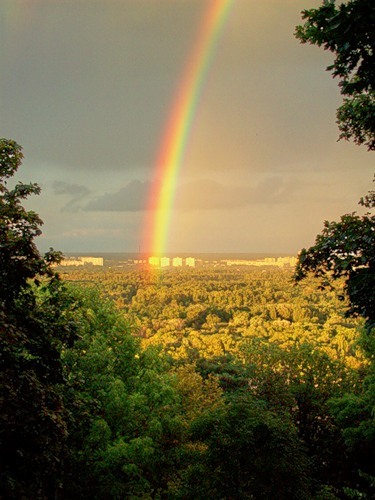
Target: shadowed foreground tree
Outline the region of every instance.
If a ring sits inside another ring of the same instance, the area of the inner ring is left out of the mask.
[[[375,498],[375,425],[374,418],[375,396],[375,341],[374,337],[375,315],[375,215],[371,212],[375,207],[375,192],[371,191],[360,203],[369,211],[361,217],[355,213],[343,215],[339,222],[326,222],[313,247],[301,250],[296,268],[295,278],[298,282],[310,273],[322,279],[322,286],[328,286],[332,280],[343,279],[345,290],[349,300],[348,314],[360,315],[365,318],[366,324],[361,341],[370,363],[360,392],[332,400],[331,411],[341,429],[346,446],[346,452],[355,480],[343,492],[350,498]],[[340,131],[340,138],[351,139],[357,144],[365,144],[369,150],[375,150],[375,5],[373,0],[351,0],[336,6],[334,0],[325,0],[319,9],[304,10],[303,16],[307,23],[296,28],[296,37],[302,41],[321,46],[335,54],[335,62],[326,69],[341,79],[339,85],[345,100],[337,112],[337,121]]]
[[[287,413],[278,414],[268,409],[264,401],[254,399],[248,394],[239,392],[228,401],[225,407],[220,407],[198,418],[191,426],[191,438],[197,440],[195,460],[186,472],[186,489],[176,498],[191,499],[203,499],[207,498],[220,499],[296,499],[311,499],[309,464],[303,445],[297,434],[296,429]]]
[[[302,14],[305,24],[296,28],[296,37],[303,43],[308,43],[323,46],[325,50],[331,51],[335,56],[334,63],[326,68],[334,76],[340,79],[339,87],[344,98],[343,103],[337,110],[337,121],[340,131],[340,139],[352,140],[357,144],[365,144],[369,150],[375,150],[375,5],[373,0],[351,0],[336,6],[334,0],[324,0],[322,6],[316,9],[304,10]]]
[[[349,300],[348,314],[361,315],[366,321],[361,340],[362,346],[370,362],[367,375],[360,391],[331,401],[331,411],[341,429],[347,448],[346,454],[352,467],[352,475],[357,478],[353,482],[356,486],[350,490],[354,498],[372,498],[375,493],[375,427],[374,416],[375,394],[375,285],[375,215],[368,213],[362,216],[351,214],[342,216],[340,222],[326,222],[322,234],[317,236],[315,246],[301,251],[296,268],[296,280],[302,280],[309,272],[322,279],[323,286],[329,285],[330,280],[344,279],[344,287]],[[373,191],[360,203],[370,209],[375,207],[375,197]]]
[[[341,132],[340,138],[351,139],[358,144],[366,144],[369,150],[375,150],[375,3],[371,0],[349,0],[336,7],[335,0],[324,0],[322,6],[317,9],[303,10],[302,17],[307,20],[303,26],[297,26],[295,36],[303,43],[309,43],[321,46],[335,54],[334,63],[327,68],[335,77],[339,77],[341,93],[345,96],[344,103],[339,109],[337,115],[339,128]],[[375,218],[371,211],[375,206],[375,194],[372,190],[359,204],[371,210],[362,216],[353,213],[342,216],[340,222],[325,222],[322,234],[318,235],[314,246],[300,253],[296,269],[296,281],[302,280],[309,272],[323,279],[321,284],[326,284],[331,279],[345,278],[345,286],[350,302],[350,313],[360,314],[367,319],[369,327],[373,326],[375,319],[375,233]]]
[[[0,375],[0,498],[47,498],[55,494],[58,483],[66,435],[66,416],[59,390],[63,380],[60,354],[62,345],[73,335],[64,317],[64,301],[61,283],[50,267],[51,263],[59,260],[59,254],[52,251],[43,257],[39,252],[33,239],[40,234],[41,219],[34,212],[25,210],[21,202],[30,195],[40,193],[37,184],[24,184],[20,182],[11,189],[7,187],[8,179],[16,173],[23,159],[22,148],[12,140],[0,139],[0,363],[2,369]]]
[[[346,289],[350,303],[349,313],[362,315],[367,321],[368,328],[374,326],[375,322],[375,216],[369,212],[364,215],[348,214],[342,216],[340,222],[325,222],[323,232],[316,237],[315,245],[308,249],[303,249],[300,253],[297,264],[295,276],[298,282],[310,272],[322,279],[323,286],[333,279],[344,278]],[[370,192],[368,196],[359,203],[371,209],[375,207],[374,192]]]

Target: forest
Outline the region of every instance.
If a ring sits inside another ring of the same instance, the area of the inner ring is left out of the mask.
[[[361,343],[362,319],[346,317],[347,304],[343,298],[342,281],[332,290],[319,290],[318,282],[312,278],[296,286],[293,280],[293,269],[254,269],[248,270],[195,270],[120,272],[73,271],[64,275],[64,280],[91,294],[99,294],[108,299],[128,325],[144,356],[152,356],[159,368],[158,377],[149,369],[142,377],[147,384],[138,393],[142,406],[131,419],[141,420],[150,448],[150,459],[157,471],[157,487],[140,459],[131,455],[130,450],[141,437],[133,434],[127,447],[123,448],[124,430],[111,412],[122,413],[134,396],[125,390],[118,377],[109,408],[105,408],[101,423],[109,435],[101,455],[99,468],[103,474],[102,481],[109,473],[116,477],[112,461],[114,452],[117,460],[129,463],[143,480],[145,490],[132,492],[133,497],[199,498],[354,498],[371,494],[373,486],[373,445],[370,400],[365,388],[369,383],[370,365]],[[123,496],[131,487],[123,476]]]
[[[135,499],[296,500],[375,499],[375,214],[375,191],[370,191],[359,203],[367,212],[346,214],[338,221],[326,222],[314,245],[300,251],[296,268],[240,268],[152,270],[82,269],[73,271],[58,267],[62,254],[51,249],[42,256],[34,240],[41,235],[42,219],[23,205],[27,197],[41,193],[38,185],[12,182],[23,160],[22,147],[9,138],[0,141],[0,499]],[[303,12],[304,25],[297,27],[296,36],[302,42],[315,44],[333,52],[337,58],[329,69],[339,81],[344,101],[337,113],[341,138],[375,150],[374,39],[374,6],[371,0],[351,0],[338,6],[326,0],[320,8]]]
[[[34,300],[33,324],[47,324],[52,321],[58,325],[61,354],[60,378],[52,388],[28,379],[23,398],[35,397],[34,406],[17,408],[24,421],[12,423],[18,439],[9,431],[4,441],[8,451],[2,472],[3,497],[122,498],[262,498],[299,499],[370,498],[373,494],[374,449],[372,352],[364,342],[365,321],[358,317],[347,317],[348,304],[342,279],[331,289],[320,289],[318,279],[311,277],[296,285],[292,269],[273,268],[142,270],[91,269],[61,271],[60,277],[44,278],[43,285],[33,285]],[[7,387],[15,381],[14,360],[33,372],[42,354],[30,344],[23,349],[7,346],[12,355],[8,365]],[[27,465],[32,455],[33,465],[29,471],[20,466],[12,470],[15,462]],[[25,421],[33,428],[32,436],[26,437]],[[41,414],[43,424],[40,428],[34,424]],[[43,370],[56,369],[56,364]],[[41,393],[43,405],[39,408]]]
[[[274,344],[285,349],[292,344],[310,343],[333,359],[342,361],[348,366],[358,368],[361,357],[357,344],[358,330],[363,324],[363,320],[344,317],[347,304],[343,299],[342,283],[332,290],[319,291],[316,280],[311,279],[297,285],[293,280],[293,269],[263,268],[248,268],[242,268],[161,271],[153,269],[123,272],[114,270],[101,271],[75,270],[61,274],[66,282],[75,283],[88,290],[95,289],[104,297],[111,299],[132,327],[133,334],[141,339],[141,346],[163,346],[164,353],[176,360],[192,361],[200,357],[208,358],[230,355],[240,356],[244,348],[256,340]]]

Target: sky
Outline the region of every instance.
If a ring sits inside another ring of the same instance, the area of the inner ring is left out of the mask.
[[[25,158],[16,180],[36,182],[43,188],[41,194],[26,201],[27,208],[36,211],[44,222],[42,235],[36,243],[43,252],[50,247],[65,252],[151,252],[150,243],[143,235],[150,214],[147,208],[150,188],[156,181],[156,164],[175,96],[209,1],[203,0],[0,0],[0,137],[16,140],[23,147]],[[166,252],[280,253],[295,254],[302,248],[312,245],[325,220],[337,220],[342,214],[360,210],[357,202],[372,186],[374,159],[365,147],[338,140],[335,112],[341,101],[338,84],[325,69],[334,57],[319,47],[300,44],[294,37],[295,26],[301,23],[301,10],[320,6],[321,0],[233,0],[205,78],[177,179]]]

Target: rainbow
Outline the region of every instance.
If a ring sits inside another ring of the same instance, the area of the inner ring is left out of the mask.
[[[155,180],[149,196],[148,213],[149,218],[147,222],[144,241],[151,237],[151,253],[160,256],[166,251],[167,238],[170,225],[177,179],[181,167],[196,111],[207,75],[212,61],[220,34],[227,18],[231,6],[234,0],[209,0],[195,44],[185,67],[182,79],[174,100],[157,159],[155,171]]]

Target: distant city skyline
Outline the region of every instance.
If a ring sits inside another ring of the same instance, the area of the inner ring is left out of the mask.
[[[51,247],[66,253],[107,252],[152,252],[143,241],[144,224],[149,215],[146,210],[149,194],[157,182],[155,166],[174,97],[209,1],[203,0],[113,0],[52,2],[48,0],[0,0],[2,42],[0,82],[1,127],[0,136],[13,139],[23,146],[25,158],[17,179],[39,183],[42,194],[29,200],[24,205],[38,213],[44,222],[43,234],[36,242],[43,251]],[[322,0],[234,0],[210,66],[194,118],[186,152],[178,177],[166,253],[260,253],[296,255],[300,249],[311,245],[327,220],[337,220],[342,214],[360,210],[357,202],[373,185],[373,159],[365,148],[337,140],[336,109],[341,101],[338,84],[325,69],[332,61],[332,56],[324,50],[299,43],[293,36],[295,26],[302,22],[300,10],[319,6]]]
[[[119,254],[115,257],[116,254],[111,254],[111,258],[106,258],[97,255],[95,256],[69,255],[65,256],[58,264],[54,264],[55,267],[71,268],[92,266],[97,267],[109,266],[110,267],[137,267],[161,270],[171,268],[191,268],[200,267],[203,265],[214,265],[218,264],[227,267],[250,267],[268,267],[293,268],[297,262],[296,256],[252,256],[241,255],[241,257],[233,255],[231,256],[223,254],[215,257],[211,254],[196,256],[191,255],[182,257],[178,255],[168,256],[160,256],[152,255],[147,257],[135,256],[126,259],[122,258],[127,254]]]

